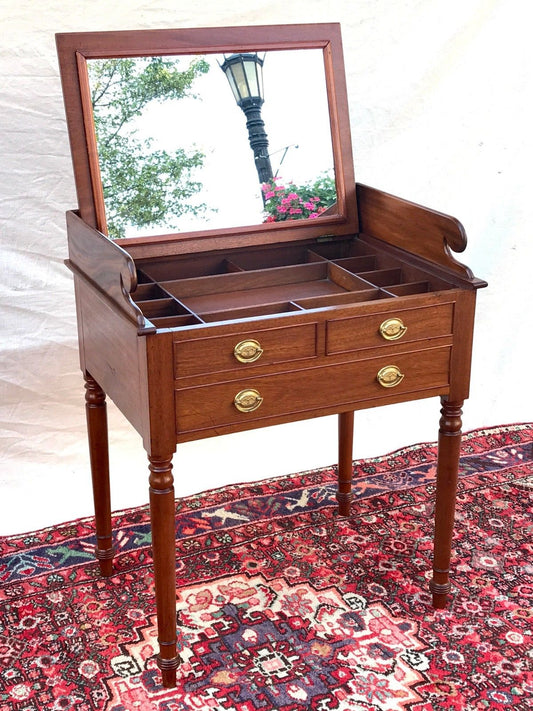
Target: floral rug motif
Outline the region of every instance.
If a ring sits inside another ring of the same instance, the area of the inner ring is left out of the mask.
[[[177,616],[181,663],[176,690],[162,689],[155,660],[157,649],[148,509],[144,507],[115,514],[115,576],[101,580],[93,557],[94,533],[91,518],[0,540],[0,711],[78,710],[133,711],[305,711],[407,711],[533,709],[533,425],[511,425],[466,433],[463,440],[452,570],[453,587],[447,611],[433,611],[429,594],[436,445],[413,445],[386,456],[354,462],[354,505],[349,519],[336,516],[336,471],[334,467],[206,492],[177,501]]]

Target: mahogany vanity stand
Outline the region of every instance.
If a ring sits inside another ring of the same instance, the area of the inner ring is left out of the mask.
[[[102,576],[111,576],[113,555],[106,404],[106,393],[141,435],[148,455],[153,558],[159,645],[158,663],[165,687],[174,687],[180,660],[177,651],[175,548],[175,502],[171,461],[177,443],[336,413],[339,419],[338,513],[350,516],[354,410],[434,396],[441,397],[435,512],[433,577],[430,583],[434,608],[444,608],[450,587],[449,573],[460,446],[462,403],[468,397],[476,290],[484,284],[450,254],[466,249],[465,231],[456,219],[354,182],[340,34],[337,24],[201,30],[59,34],[58,47],[80,211],[67,213],[69,260],[75,283],[81,367],[86,383],[86,408],[96,524],[96,552]],[[299,46],[323,47],[330,92],[332,131],[337,180],[338,218],[301,221],[287,229],[268,226],[215,233],[114,242],[103,235],[102,199],[88,97],[85,58],[174,53],[176,44],[226,51],[236,45],[239,51]]]

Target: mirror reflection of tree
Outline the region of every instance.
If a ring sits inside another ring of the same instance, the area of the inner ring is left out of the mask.
[[[173,100],[194,96],[192,89],[195,79],[209,70],[209,65],[203,58],[193,58],[186,68],[182,68],[177,59],[158,57],[92,60],[88,63],[94,117],[109,237],[114,238],[125,237],[128,225],[140,228],[164,225],[165,229],[176,227],[175,220],[186,213],[197,215],[208,209],[204,203],[193,204],[190,198],[202,189],[202,184],[192,179],[191,174],[203,164],[204,155],[201,151],[178,148],[171,152],[154,147],[151,138],[140,138],[134,123],[149,103]]]

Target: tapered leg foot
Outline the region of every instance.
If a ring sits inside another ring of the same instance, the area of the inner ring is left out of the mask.
[[[175,656],[172,660],[163,659],[159,654],[156,661],[161,671],[162,681],[163,688],[175,688],[177,684],[177,669],[181,662],[180,656]]]
[[[354,415],[353,411],[351,412],[340,413],[338,422],[339,432],[338,487],[336,497],[339,504],[339,515],[349,517],[351,512],[352,493],[353,463],[353,437]]]
[[[150,456],[150,503],[152,534],[152,543],[158,627],[158,639],[160,648],[157,660],[158,665],[161,670],[163,686],[167,688],[176,687],[176,671],[181,661],[177,654],[176,613],[176,577],[175,554],[175,505],[171,457]]]
[[[112,562],[114,555],[114,549],[112,543],[111,510],[108,451],[108,433],[106,403],[106,395],[91,375],[86,372],[85,377],[85,389],[86,413],[95,514],[96,542],[95,555],[99,562],[101,575],[107,577],[112,576]]]
[[[429,586],[432,593],[432,604],[435,609],[445,609],[447,602],[447,596],[451,589],[451,583],[440,584],[435,582],[435,577],[438,576],[449,577],[449,570],[439,570],[433,569],[433,578],[430,582]]]
[[[433,607],[437,609],[445,608],[451,587],[449,577],[455,510],[455,506],[460,454],[461,436],[461,418],[463,401],[450,402],[445,398],[441,398],[442,405],[439,434],[435,513],[434,552],[433,577],[429,585],[433,600]]]

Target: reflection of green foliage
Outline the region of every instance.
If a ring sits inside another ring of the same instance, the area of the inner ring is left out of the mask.
[[[308,183],[298,186],[292,182],[285,185],[281,184],[280,178],[274,178],[269,183],[265,183],[262,187],[264,199],[264,207],[266,214],[266,222],[274,222],[301,219],[314,219],[335,203],[336,199],[336,190],[334,177],[328,173],[324,173],[313,182]]]
[[[130,122],[139,117],[150,102],[176,100],[190,95],[191,86],[198,75],[208,72],[209,66],[202,58],[194,59],[186,69],[178,71],[177,60],[159,57],[143,58],[91,60],[89,67],[94,117],[109,235],[113,238],[124,237],[127,225],[139,227],[162,225],[173,229],[173,220],[185,213],[197,214],[206,209],[205,205],[190,205],[190,198],[202,188],[201,183],[191,180],[191,171],[202,166],[204,155],[198,151],[187,152],[180,148],[170,152],[152,147],[152,140],[139,138],[137,129]]]

